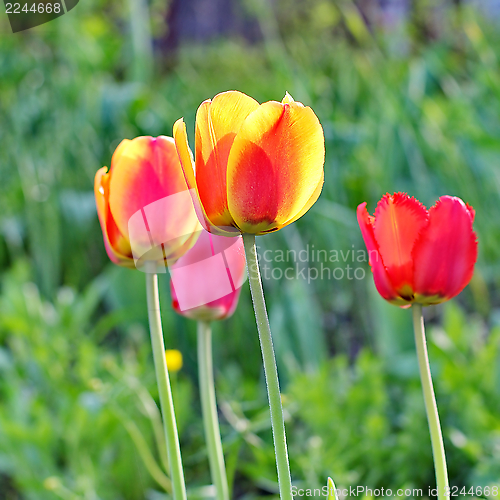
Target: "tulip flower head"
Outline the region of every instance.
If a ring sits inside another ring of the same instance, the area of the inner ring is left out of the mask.
[[[477,239],[472,227],[475,214],[474,210],[457,197],[442,196],[429,211],[420,202],[404,193],[397,193],[393,195],[385,194],[378,204],[374,216],[369,215],[364,202],[357,207],[357,217],[368,252],[376,288],[382,297],[395,305],[408,306],[415,302],[424,305],[438,304],[459,294],[472,278],[474,267],[477,257]]]
[[[306,213],[318,198],[323,185],[324,139],[322,127],[312,109],[294,101],[288,93],[281,103],[272,101],[261,104],[245,94],[235,91],[227,91],[201,103],[196,115],[195,162],[189,149],[185,125],[182,118],[174,124],[174,138],[189,188],[194,195],[193,199],[199,220],[205,229],[212,233],[232,236],[239,231],[258,235],[278,230],[293,222]]]
[[[154,272],[165,272],[165,261],[174,261],[184,253],[193,245],[201,230],[182,171],[173,138],[161,136],[156,138],[150,137],[138,137],[132,140],[123,140],[113,154],[109,171],[104,166],[96,173],[94,188],[98,215],[108,256],[114,263],[127,267],[143,268],[146,262],[155,263]]]
[[[241,288],[246,278],[245,268],[246,264],[243,243],[241,236],[231,238],[215,235],[203,231],[194,246],[174,264],[170,266],[172,303],[174,310],[180,314],[192,319],[207,321],[226,318],[232,315],[237,305]]]

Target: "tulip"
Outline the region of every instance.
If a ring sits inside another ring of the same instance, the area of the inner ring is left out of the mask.
[[[416,350],[432,446],[438,495],[438,500],[447,500],[449,485],[444,445],[435,395],[432,382],[422,311],[423,306],[441,303],[459,294],[472,278],[477,255],[477,239],[472,227],[475,214],[474,210],[457,197],[442,196],[429,211],[420,202],[404,193],[385,194],[377,206],[374,216],[369,216],[365,202],[359,205],[357,211],[358,222],[367,248],[376,287],[383,298],[396,305],[412,308]]]
[[[146,261],[154,261],[162,264],[164,273],[164,260],[174,261],[194,244],[201,228],[198,222],[180,164],[173,139],[168,137],[161,136],[156,138],[150,137],[139,137],[132,140],[123,140],[113,154],[109,171],[104,167],[96,172],[94,188],[98,215],[108,256],[116,264],[130,268],[143,266]]]
[[[214,235],[203,230],[194,246],[174,264],[170,266],[172,303],[174,310],[180,314],[192,319],[203,321],[221,320],[231,316],[236,308],[241,288],[246,276],[245,269],[246,264],[242,237],[230,238]]]
[[[292,500],[292,487],[278,377],[273,347],[258,265],[254,236],[279,230],[304,215],[319,197],[324,179],[324,139],[322,127],[313,111],[296,101],[287,93],[281,103],[272,101],[261,104],[241,92],[229,91],[201,103],[196,116],[195,163],[188,145],[186,128],[182,118],[174,124],[173,134],[181,163],[200,222],[209,233],[227,236],[242,233],[250,285],[260,340],[269,401],[281,500]]]
[[[210,321],[224,319],[232,315],[237,305],[241,287],[245,278],[245,256],[242,236],[230,238],[203,231],[194,246],[174,264],[170,267],[172,304],[175,311],[198,322],[198,343],[199,383],[203,417],[212,481],[216,488],[216,500],[229,500],[229,491],[218,419],[214,384]]]
[[[194,195],[194,204],[203,227],[210,232],[225,235],[241,232],[258,235],[276,231],[293,222],[306,213],[319,197],[323,185],[324,143],[323,130],[314,112],[286,94],[281,103],[272,101],[261,104],[244,94],[236,91],[227,91],[203,102],[198,109],[196,117],[195,152],[195,165],[188,145],[185,125],[182,118],[174,124],[174,138],[189,188]]]
[[[477,239],[472,227],[475,214],[474,210],[457,197],[442,196],[429,211],[420,202],[404,193],[396,193],[392,195],[386,194],[378,204],[374,216],[369,216],[365,203],[358,205],[357,217],[367,249],[376,287],[382,297],[395,305],[408,306],[414,303],[425,305],[437,304],[446,301],[459,294],[472,278],[477,255]]]
[[[96,173],[94,187],[98,215],[108,256],[114,263],[127,267],[145,268],[148,312],[153,355],[170,466],[173,500],[186,500],[187,496],[171,389],[162,330],[159,303],[157,272],[165,272],[165,262],[172,263],[193,246],[201,228],[199,224],[180,164],[173,139],[161,136],[156,138],[150,137],[139,137],[132,140],[123,140],[114,152],[109,171],[104,166]]]

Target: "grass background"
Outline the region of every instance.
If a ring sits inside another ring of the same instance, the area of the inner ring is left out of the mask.
[[[366,200],[371,213],[384,192],[406,191],[430,207],[441,194],[458,195],[475,208],[480,257],[470,287],[450,303],[426,309],[431,359],[449,463],[451,484],[461,487],[500,485],[500,299],[498,295],[500,251],[500,44],[499,19],[481,5],[415,2],[404,17],[389,22],[370,2],[356,4],[348,0],[277,0],[272,4],[257,0],[234,2],[247,29],[202,39],[187,37],[170,46],[169,3],[84,0],[68,14],[48,24],[13,35],[4,13],[0,20],[0,499],[165,499],[169,488],[155,402],[157,398],[147,328],[143,274],[113,266],[105,255],[92,192],[95,171],[107,164],[121,139],[144,135],[170,135],[174,121],[184,115],[192,139],[197,105],[221,91],[237,88],[260,101],[280,100],[286,91],[315,110],[324,128],[326,141],[325,185],[320,199],[302,220],[276,233],[257,239],[260,250],[362,251],[364,247],[355,218],[355,206]],[[360,262],[366,279],[268,280],[264,283],[284,394],[293,481],[299,487],[322,487],[330,474],[339,486],[428,488],[434,482],[430,443],[420,388],[409,313],[385,303],[375,292],[366,262]],[[237,311],[229,321],[214,325],[214,352],[222,432],[233,497],[257,498],[278,493],[259,346],[248,289],[244,288]],[[174,395],[190,497],[207,498],[209,478],[197,392],[195,325],[170,310],[167,277],[160,278],[166,344],[183,352],[184,367],[174,378]],[[329,269],[346,271],[346,262],[324,262]],[[272,262],[282,270],[297,263]]]

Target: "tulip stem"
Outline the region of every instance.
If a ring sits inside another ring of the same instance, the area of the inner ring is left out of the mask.
[[[174,500],[186,500],[187,497],[179,442],[170,383],[166,361],[160,311],[157,274],[146,272],[146,281],[148,312],[154,362],[159,393],[167,446]]]
[[[293,500],[292,487],[289,464],[284,421],[278,375],[271,333],[267,314],[261,279],[258,263],[255,242],[255,235],[244,232],[243,236],[250,287],[259,335],[269,402],[272,428],[276,459],[280,496],[282,500]]]
[[[418,360],[421,380],[431,439],[439,500],[446,500],[449,496],[449,486],[444,446],[435,396],[432,381],[427,349],[422,311],[422,305],[418,304],[413,304],[412,308],[413,312],[413,322]]]
[[[208,322],[198,321],[197,328],[198,358],[199,382],[205,435],[207,446],[210,469],[213,483],[216,488],[216,500],[229,500],[229,491],[224,459],[216,402],[214,378],[213,373],[213,366],[211,334],[211,327]]]

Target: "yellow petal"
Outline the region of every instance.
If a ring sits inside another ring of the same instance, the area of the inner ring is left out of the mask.
[[[324,139],[322,127],[313,111],[300,103],[292,102],[280,103],[271,101],[262,105],[248,116],[234,140],[228,161],[227,185],[229,210],[238,227],[244,232],[259,234],[279,229],[304,214],[319,196],[323,176],[324,152]]]
[[[132,268],[134,267],[134,261],[131,255],[131,249],[127,239],[121,234],[116,226],[109,210],[108,199],[109,194],[108,190],[110,174],[107,171],[107,167],[103,167],[97,171],[94,182],[94,191],[98,216],[102,231],[105,248],[110,259],[116,264]]]
[[[191,151],[189,147],[188,142],[185,123],[182,118],[175,122],[173,129],[173,134],[177,151],[188,187],[192,197],[194,207],[199,221],[204,229],[214,234],[229,235],[234,236],[234,231],[230,226],[223,229],[216,229],[214,225],[208,217],[201,201],[197,186],[194,169],[194,163]]]
[[[233,141],[242,124],[249,114],[260,106],[256,101],[243,93],[235,91],[229,91],[216,95],[212,101],[205,101],[199,107],[196,118],[195,156],[196,160],[196,181],[200,198],[208,217],[215,226],[232,226],[232,219],[228,210],[226,182],[227,161]]]
[[[174,124],[173,129],[173,135],[177,151],[187,184],[189,189],[196,189],[196,181],[194,171],[194,160],[190,149],[188,143],[186,128],[183,118],[179,118]]]
[[[111,166],[109,171],[111,172],[119,160],[120,158],[131,142],[131,140],[125,139],[123,139],[117,147],[112,155]]]
[[[324,182],[324,175],[322,175],[320,181],[312,194],[310,198],[301,211],[289,220],[284,223],[280,228],[290,224],[294,222],[300,218],[312,207],[319,197],[321,193]]]

